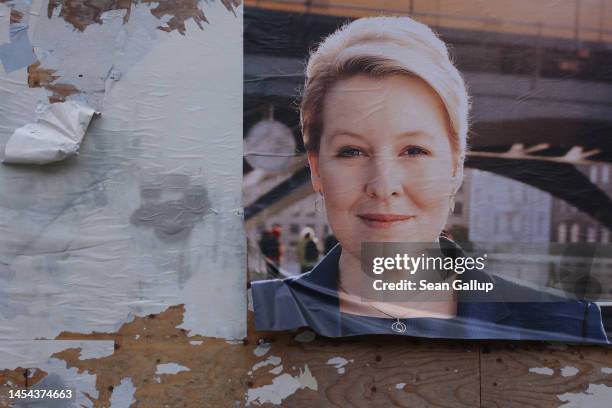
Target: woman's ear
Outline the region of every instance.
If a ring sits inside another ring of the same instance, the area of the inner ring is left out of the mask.
[[[307,151],[307,156],[310,169],[311,181],[313,188],[315,192],[322,193],[322,186],[320,177],[318,155],[317,153],[311,151]]]

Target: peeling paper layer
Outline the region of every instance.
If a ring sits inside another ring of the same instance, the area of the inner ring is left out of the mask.
[[[102,24],[92,24],[83,32],[73,29],[62,17],[47,14],[48,1],[33,1],[28,18],[28,32],[37,55],[40,87],[27,87],[37,79],[23,68],[8,75],[0,68],[0,161],[4,147],[15,129],[31,122],[38,102],[48,100],[57,85],[72,86],[80,92],[69,99],[82,101],[103,115],[89,125],[86,142],[79,149],[79,158],[53,167],[0,165],[0,340],[54,338],[63,332],[73,333],[114,332],[136,316],[160,313],[174,305],[186,305],[181,327],[192,336],[200,335],[234,340],[246,337],[245,262],[245,239],[241,207],[242,151],[242,64],[237,64],[242,55],[242,10],[233,15],[221,2],[198,2],[210,23],[202,31],[192,19],[186,21],[186,35],[156,29],[161,20],[151,14],[148,3],[132,6],[129,21],[123,22],[122,13],[102,18]]]
[[[29,65],[35,62],[36,58],[28,34],[28,25],[21,23],[10,24],[9,35],[10,41],[2,44],[0,44],[0,60],[6,73],[11,73]]]
[[[110,408],[116,408],[129,407],[136,401],[134,397],[136,390],[131,378],[127,377],[122,379],[119,386],[115,387],[112,394],[110,398]]]
[[[25,125],[15,130],[5,147],[5,156],[3,162],[8,163],[45,164],[62,160],[77,153],[85,133],[96,111],[88,106],[74,101],[48,105],[38,113],[37,123]]]
[[[44,369],[42,367],[53,354],[72,348],[77,348],[81,349],[80,360],[102,358],[113,354],[114,350],[114,341],[108,340],[0,340],[0,370],[10,369],[11,370],[20,366],[26,368],[35,368]]]
[[[10,9],[7,5],[0,3],[0,44],[10,42],[9,25],[10,27]]]
[[[96,399],[99,395],[96,386],[96,376],[87,371],[80,371],[74,367],[68,367],[65,361],[53,357],[54,354],[67,349],[76,348],[81,348],[81,358],[84,354],[89,358],[101,358],[112,354],[114,350],[114,342],[105,340],[83,341],[61,340],[22,340],[10,341],[2,340],[0,344],[0,370],[7,369],[11,370],[20,367],[29,369],[31,376],[40,369],[47,374],[42,380],[29,385],[31,389],[50,390],[72,390],[73,394],[72,399],[24,399],[17,403],[14,407],[41,407],[50,408],[93,407],[93,403],[90,397]]]

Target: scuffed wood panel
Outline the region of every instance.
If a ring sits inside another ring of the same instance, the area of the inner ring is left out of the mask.
[[[108,407],[117,389],[128,380],[134,387],[132,407],[234,407],[257,406],[319,407],[425,406],[445,407],[451,400],[456,407],[478,406],[478,347],[465,342],[434,341],[389,337],[371,337],[348,339],[332,339],[316,338],[312,332],[290,333],[255,332],[251,324],[248,337],[241,343],[197,336],[189,337],[186,330],[178,328],[183,321],[184,307],[177,305],[159,314],[135,318],[131,323],[126,323],[115,333],[61,333],[57,339],[78,341],[95,340],[113,340],[115,345],[113,355],[81,360],[79,348],[70,348],[49,356],[66,363],[67,368],[95,375],[98,395],[92,402],[93,407]],[[176,373],[160,374],[160,368],[169,364],[179,368]],[[0,377],[1,385],[19,373],[15,370]]]
[[[587,346],[549,345],[541,343],[533,343],[499,342],[500,343],[484,343],[481,353],[481,383],[482,406],[489,408],[518,408],[531,407],[535,408],[554,407],[612,407],[612,354],[608,348],[597,346]],[[579,400],[584,405],[577,405]]]
[[[9,390],[13,390],[27,386],[27,371],[24,367],[19,367],[11,370],[0,370],[0,407],[8,407],[10,402],[9,397]]]
[[[64,363],[66,368],[96,376],[97,398],[91,399],[93,407],[110,407],[112,402],[123,402],[132,407],[295,407],[494,407],[576,407],[576,400],[603,408],[612,390],[612,355],[606,347],[555,345],[542,343],[492,342],[417,339],[388,336],[369,336],[340,339],[320,338],[308,330],[293,332],[256,332],[250,317],[248,337],[240,342],[190,335],[186,330],[179,328],[183,320],[184,306],[174,306],[159,314],[136,318],[123,326],[115,333],[61,333],[57,339],[67,341],[112,340],[115,344],[113,353],[99,358],[81,359],[79,348],[70,348],[50,356]],[[0,372],[0,395],[5,396],[7,389],[24,376],[24,368]],[[33,385],[49,373],[29,368],[38,375],[27,383]],[[133,387],[131,394],[120,393],[126,383]],[[0,407],[9,406],[1,398]]]
[[[308,367],[316,385],[316,392],[310,388],[299,389],[282,401],[282,406],[291,407],[460,407],[473,407],[479,405],[477,344],[471,344],[467,342],[405,338],[390,336],[369,336],[345,339],[328,339],[318,337],[311,341],[305,341],[313,333],[308,331],[297,334],[258,333],[251,331],[251,336],[263,338],[271,347],[261,359],[271,364],[258,368],[252,366],[247,384],[249,388],[247,399],[255,405],[273,400],[276,392],[282,394],[282,387],[273,385],[280,382],[278,377],[288,374],[295,378]],[[263,406],[274,406],[269,402]],[[282,370],[274,371],[280,365]]]

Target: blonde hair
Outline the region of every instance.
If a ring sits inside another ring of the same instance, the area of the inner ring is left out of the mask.
[[[300,112],[302,132],[305,145],[308,151],[318,153],[320,144],[320,139],[323,128],[322,118],[324,97],[332,85],[338,80],[359,74],[364,74],[379,77],[397,74],[415,76],[425,81],[437,94],[444,104],[452,132],[449,141],[456,156],[455,173],[457,180],[456,190],[460,186],[463,174],[463,165],[467,149],[469,99],[464,81],[459,72],[450,60],[446,46],[429,27],[408,17],[369,17],[356,20],[342,27],[326,38],[310,56],[306,70],[306,80],[302,97]]]

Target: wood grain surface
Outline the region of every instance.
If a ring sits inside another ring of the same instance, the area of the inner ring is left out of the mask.
[[[531,408],[558,407],[565,404],[559,396],[566,394],[585,394],[590,384],[603,384],[612,388],[612,355],[609,348],[598,346],[572,346],[557,344],[505,342],[489,343],[483,342],[481,349],[481,384],[482,406],[490,408]],[[612,399],[603,400],[592,397],[584,407],[612,407]]]

